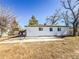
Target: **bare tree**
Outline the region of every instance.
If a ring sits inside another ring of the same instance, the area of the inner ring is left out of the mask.
[[[79,21],[78,17],[79,19],[79,0],[75,0],[77,1],[73,0],[64,0],[62,1],[61,1],[63,5],[64,8],[68,11],[69,11],[69,15],[71,13],[70,17],[71,15],[72,17],[73,22],[72,20],[73,31],[73,36],[76,36],[77,28]],[[74,2],[74,5],[73,3]]]
[[[61,18],[63,18],[65,22],[66,26],[69,26],[70,21],[69,20],[68,11],[64,12],[61,13]]]
[[[1,35],[5,32],[6,32],[9,27],[10,21],[11,21],[13,16],[9,13],[11,12],[3,8],[1,8],[0,11],[0,30],[1,34],[0,35]]]
[[[58,10],[56,10],[53,16],[48,17],[47,20],[51,22],[52,22],[52,26],[54,24],[59,20],[60,16],[59,11],[60,13],[60,9]]]
[[[16,21],[16,17],[14,17],[10,25],[11,27],[10,33],[8,34],[12,35],[16,35],[19,34],[15,32],[17,31],[18,33],[20,29],[19,26],[18,22]]]

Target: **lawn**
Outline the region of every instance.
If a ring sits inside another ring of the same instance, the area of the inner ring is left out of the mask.
[[[79,37],[66,37],[68,38],[64,38],[66,39],[61,41],[47,42],[36,42],[34,43],[35,42],[31,43],[24,43],[10,44],[0,44],[0,59],[79,59]]]

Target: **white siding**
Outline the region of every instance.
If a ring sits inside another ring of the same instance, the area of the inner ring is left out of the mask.
[[[61,35],[67,35],[68,33],[67,28],[68,30],[68,27],[59,27],[60,28],[61,28],[61,31],[58,31],[58,27],[31,27],[27,27],[26,30],[27,30],[26,33],[27,31],[27,36],[48,36]],[[43,31],[39,31],[39,28],[43,28]],[[51,28],[53,28],[53,31],[48,30]]]

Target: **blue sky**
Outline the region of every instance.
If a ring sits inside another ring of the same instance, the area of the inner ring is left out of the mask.
[[[46,20],[45,20],[47,16],[49,16],[53,15],[53,14],[55,10],[60,8],[60,1],[58,0],[0,0],[0,5],[1,5],[6,8],[8,8],[12,11],[15,16],[16,14],[17,20],[18,21],[20,25],[24,26],[24,25],[28,24],[28,22],[32,15],[36,16],[36,17],[39,21],[39,23],[45,23]]]

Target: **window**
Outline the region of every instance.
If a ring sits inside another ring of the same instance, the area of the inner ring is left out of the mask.
[[[43,28],[39,28],[39,31],[43,31]]]
[[[53,31],[53,28],[49,28],[50,31]]]
[[[58,28],[58,31],[61,31],[61,28]]]

